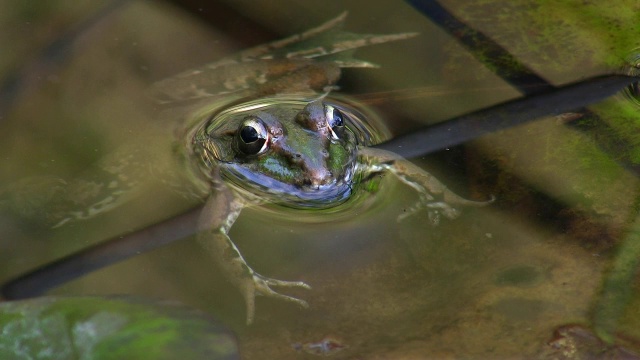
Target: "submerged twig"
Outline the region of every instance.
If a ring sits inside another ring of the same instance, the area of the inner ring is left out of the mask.
[[[454,146],[481,136],[490,132],[518,125],[524,122],[551,115],[558,114],[602,100],[635,80],[631,77],[615,75],[596,78],[553,90],[548,93],[516,100],[456,118],[395,139],[377,146],[379,148],[390,150],[406,157],[421,155]],[[18,299],[42,294],[49,289],[84,275],[90,272],[176,241],[195,233],[199,207],[183,214],[135,232],[109,240],[88,249],[72,254],[17,278],[4,285],[1,290],[1,294],[8,299]]]
[[[546,116],[557,115],[592,104],[610,96],[636,80],[632,77],[617,75],[599,77],[555,89],[532,73],[509,81],[525,94],[539,93],[538,95],[517,99],[431,126],[410,134],[404,135],[376,147],[395,152],[404,157],[413,157],[448,148],[479,137],[488,133],[511,127]],[[201,211],[199,207],[173,218],[132,233],[109,240],[88,249],[72,254],[17,278],[5,284],[1,290],[1,295],[8,299],[19,299],[42,294],[47,290],[101,268],[168,244],[195,233],[197,214]],[[531,90],[532,83],[540,85]]]
[[[610,75],[589,79],[573,84],[553,89],[541,94],[534,95],[500,104],[430,126],[426,127],[375,146],[376,147],[394,152],[405,157],[414,157],[455,146],[493,132],[515,126],[541,117],[558,115],[596,103],[620,91],[637,80],[633,77],[622,75]]]
[[[91,247],[69,255],[16,278],[3,285],[0,291],[0,295],[8,300],[21,299],[41,295],[48,290],[99,269],[155,249],[184,238],[195,233],[197,219],[200,212],[200,206],[182,214],[140,230],[110,239]]]
[[[500,77],[505,81],[520,91],[523,95],[528,96],[551,92],[555,87],[537,74],[530,68],[497,43],[480,31],[469,26],[461,21],[444,7],[437,0],[407,0],[411,5],[457,40],[473,56],[488,69]],[[613,135],[608,137],[594,136],[594,142],[606,153],[610,154],[619,164],[640,177],[640,168],[629,158],[621,158],[615,150],[628,143],[619,136]],[[589,134],[597,133],[597,129],[601,130],[608,128],[608,124],[587,108],[572,107],[575,112],[582,114],[582,118],[589,118],[592,125],[586,127],[583,122],[566,122],[570,126],[579,131]],[[559,115],[557,111],[552,110],[548,115]],[[591,104],[590,100],[585,102],[585,106]],[[576,91],[575,96],[581,96],[580,92]],[[608,135],[615,133],[607,130]],[[431,139],[424,138],[425,143]],[[604,97],[608,96],[605,89]]]

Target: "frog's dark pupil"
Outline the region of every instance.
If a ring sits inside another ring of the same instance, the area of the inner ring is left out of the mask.
[[[244,125],[240,128],[238,136],[239,138],[236,143],[240,152],[246,155],[254,155],[258,154],[262,151],[265,144],[267,140],[267,135],[264,130],[266,130],[259,124],[248,123]]]
[[[248,144],[256,141],[259,139],[259,135],[255,128],[251,126],[244,126],[241,130],[240,136],[243,141],[244,142]]]
[[[343,117],[341,113],[338,109],[334,109],[333,112],[332,127],[341,126],[345,125],[344,124]]]

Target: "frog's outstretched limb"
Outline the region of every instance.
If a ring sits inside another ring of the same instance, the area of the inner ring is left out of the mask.
[[[399,221],[403,220],[422,209],[427,209],[430,222],[435,225],[439,223],[441,216],[454,220],[460,213],[457,207],[481,207],[489,205],[496,199],[492,196],[488,201],[474,201],[463,198],[450,190],[435,177],[416,165],[396,154],[385,150],[363,147],[359,147],[358,152],[362,159],[362,163],[367,164],[367,171],[371,173],[387,171],[393,174],[404,183],[416,190],[419,194],[418,202],[398,217]]]
[[[419,34],[415,32],[388,34],[359,34],[342,30],[343,25],[349,13],[345,11],[334,18],[302,33],[292,35],[288,37],[247,49],[206,65],[202,68],[212,69],[232,63],[250,62],[257,60],[286,59],[316,59],[325,58],[329,61],[334,61],[333,55],[368,46],[407,39]],[[352,60],[344,62],[344,67],[375,67],[375,65],[365,61],[352,59],[350,54],[343,58]]]
[[[275,292],[269,286],[296,287],[311,289],[306,283],[297,281],[285,281],[268,278],[257,273],[250,268],[227,233],[241,212],[244,202],[236,197],[225,185],[220,184],[216,186],[215,190],[208,200],[203,209],[198,222],[198,241],[214,259],[227,278],[239,289],[243,296],[246,304],[247,318],[247,324],[252,324],[255,312],[255,296],[259,295],[271,297],[296,303],[302,307],[309,307],[305,301]]]
[[[378,34],[360,34],[345,31],[341,29],[347,14],[346,12],[333,19],[307,31],[279,40],[242,51],[238,53],[159,81],[151,85],[147,93],[157,104],[167,104],[206,99],[222,95],[227,96],[234,94],[243,97],[260,96],[277,91],[264,91],[264,85],[280,81],[289,85],[297,84],[295,88],[287,88],[288,92],[301,90],[320,91],[325,87],[335,85],[340,75],[340,69],[353,67],[366,68],[378,67],[374,63],[354,58],[353,54],[358,48],[411,38],[418,33]],[[305,83],[305,78],[316,79],[314,84],[306,84],[302,90],[300,85]],[[318,81],[317,77],[324,78]]]

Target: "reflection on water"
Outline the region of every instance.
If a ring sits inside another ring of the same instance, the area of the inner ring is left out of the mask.
[[[287,294],[307,300],[311,307],[306,310],[268,299],[258,299],[256,324],[245,328],[243,300],[191,238],[97,272],[55,291],[60,294],[131,294],[178,300],[211,313],[237,330],[244,358],[300,359],[303,344],[322,344],[327,338],[342,346],[335,358],[478,358],[547,357],[568,358],[547,345],[557,328],[571,323],[582,326],[557,330],[588,351],[600,343],[592,335],[592,313],[607,268],[637,209],[637,106],[621,95],[575,113],[572,127],[557,119],[545,119],[490,135],[471,144],[415,161],[459,193],[496,194],[497,202],[489,208],[465,209],[461,218],[432,227],[422,212],[396,223],[397,216],[414,204],[415,192],[389,176],[381,178],[377,190],[366,194],[376,201],[373,208],[326,222],[299,222],[294,212],[282,216],[252,208],[243,213],[230,232],[247,260],[258,271],[280,279],[301,280],[313,285],[313,290],[292,289]],[[132,138],[146,144],[171,126],[159,119],[143,93],[151,81],[230,53],[249,44],[238,44],[219,31],[212,30],[172,7],[142,2],[134,2],[89,31],[62,67],[31,87],[26,87],[0,123],[0,183],[46,174],[67,180],[80,177]],[[413,97],[375,106],[394,134],[508,99],[518,95],[407,4],[377,1],[364,8],[357,2],[318,4],[281,1],[275,11],[264,4],[233,4],[246,17],[281,34],[292,34],[348,9],[350,30],[382,33],[416,31],[423,35],[409,43],[364,50],[358,56],[382,65],[380,69],[349,70],[340,85],[345,93],[375,93],[436,85],[452,89],[435,96]],[[622,65],[611,63],[629,42],[604,39],[638,38],[632,18],[613,15],[629,13],[624,0],[605,10],[591,3],[583,13],[577,7],[521,1],[494,5],[495,12],[486,11],[491,3],[466,7],[461,17],[477,26],[551,82],[575,80]],[[192,204],[157,183],[140,196],[108,214],[53,229],[4,215],[0,220],[0,272],[5,279],[101,240],[178,213]],[[37,12],[1,11],[3,17],[15,16],[16,30],[36,34],[27,40],[11,32],[0,34],[0,47],[16,50],[11,64],[0,64],[3,80],[18,63],[30,59],[63,28],[95,10],[77,5],[74,10],[53,7]],[[637,291],[635,286],[617,328],[627,348],[635,349],[640,334]],[[616,28],[595,27],[599,18],[616,18]],[[43,216],[41,204],[33,203],[34,219]],[[44,182],[42,191],[55,191],[56,187]],[[448,3],[451,10],[465,5],[457,1]],[[478,93],[475,88],[495,89]],[[24,39],[17,48],[15,38]]]

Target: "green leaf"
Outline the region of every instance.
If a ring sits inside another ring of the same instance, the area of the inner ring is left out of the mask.
[[[145,302],[128,298],[72,297],[46,297],[29,300],[0,303],[0,359],[179,359],[238,359],[238,353],[235,338],[232,333],[212,321],[207,314],[174,303],[158,302]]]

